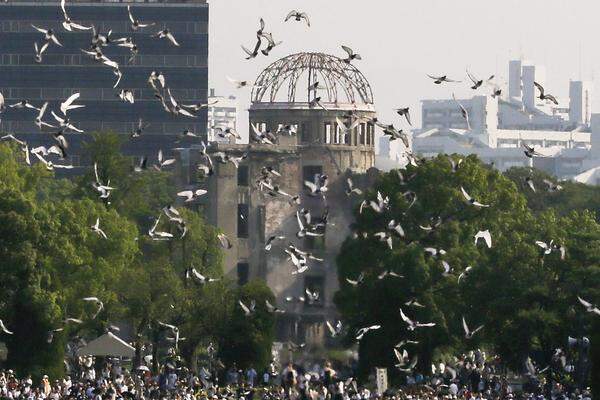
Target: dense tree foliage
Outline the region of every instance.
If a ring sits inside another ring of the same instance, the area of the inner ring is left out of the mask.
[[[239,368],[246,368],[252,366],[256,369],[265,368],[271,360],[271,345],[274,339],[274,315],[267,310],[265,301],[274,304],[274,297],[270,289],[263,281],[253,280],[238,289],[234,296],[234,308],[228,311],[232,314],[228,324],[224,326],[219,342],[219,353],[223,360],[230,365],[235,362]],[[238,305],[239,300],[248,305],[255,301],[255,309],[250,316],[246,315]]]
[[[590,357],[593,363],[592,368],[590,379],[591,383],[592,393],[595,394],[600,393],[600,346],[594,345],[591,348],[591,352]],[[591,343],[600,343],[600,321],[596,320],[592,326],[593,333],[590,337]]]
[[[410,354],[419,354],[418,370],[427,371],[432,361],[455,351],[484,347],[497,353],[514,368],[520,370],[526,357],[531,355],[542,362],[548,360],[554,347],[566,347],[567,337],[591,331],[590,324],[593,317],[586,314],[577,300],[577,294],[592,301],[600,301],[600,228],[593,213],[585,210],[558,212],[550,207],[533,213],[522,188],[497,171],[484,165],[474,156],[467,157],[455,172],[447,156],[440,156],[417,167],[410,166],[403,172],[404,180],[396,170],[382,175],[374,187],[364,195],[367,200],[375,199],[378,191],[389,198],[389,209],[379,214],[369,207],[356,211],[355,235],[347,239],[338,258],[340,289],[335,299],[348,328],[347,341],[353,340],[356,329],[379,323],[383,328],[367,334],[360,342],[361,372],[366,375],[375,365],[393,367],[397,362],[392,351],[394,345],[403,340],[417,340],[419,344],[405,347]],[[404,239],[393,233],[393,250],[373,234],[385,231],[390,220],[400,223],[406,233]],[[400,317],[400,308],[413,320],[437,323],[434,328],[418,328],[412,333]],[[536,241],[551,242],[567,249],[564,261],[558,250],[545,256]],[[484,324],[484,329],[471,339],[465,339],[462,323],[463,315],[471,328]],[[476,244],[473,235],[489,229],[492,237],[492,248],[488,248],[482,239]],[[476,207],[465,202],[461,186],[474,198],[490,207]],[[433,256],[426,251],[428,247],[445,250],[446,254]],[[394,271],[404,278],[389,276],[379,279],[383,271]],[[362,273],[365,279],[358,285],[349,284],[347,279],[356,280]],[[413,298],[424,307],[406,305]],[[443,262],[453,269],[445,275]],[[433,230],[422,229],[431,225]]]
[[[512,180],[520,189],[522,193],[525,197],[530,208],[535,213],[542,212],[551,208],[561,215],[566,215],[572,211],[585,210],[592,211],[595,215],[598,222],[600,215],[600,186],[592,186],[570,181],[557,182],[555,178],[544,172],[536,169],[518,167],[514,167],[505,172],[505,176]],[[528,179],[531,179],[535,192],[528,183]],[[561,190],[556,190],[555,185],[560,186]],[[549,187],[549,183],[553,183],[554,187]]]
[[[216,231],[198,212],[177,207],[188,228],[185,236],[163,216],[160,228],[172,232],[176,238],[169,241],[154,241],[146,234],[163,208],[176,200],[176,189],[170,173],[150,170],[134,174],[129,159],[121,155],[118,136],[110,134],[97,134],[87,146],[87,156],[98,165],[99,178],[115,187],[108,201],[101,201],[92,184],[95,180],[93,169],[73,182],[57,179],[40,165],[28,166],[21,161],[21,153],[7,144],[0,144],[0,281],[4,282],[0,296],[0,318],[14,334],[0,336],[8,348],[8,366],[22,373],[60,375],[64,372],[63,357],[66,342],[76,334],[91,338],[103,333],[109,324],[118,323],[132,325],[139,357],[142,343],[151,342],[158,355],[158,347],[174,346],[164,340],[169,334],[157,322],[177,325],[186,340],[178,345],[184,359],[193,363],[195,354],[208,342],[233,340],[223,335],[238,333],[227,329],[237,317],[235,311],[239,294],[234,284],[222,276],[222,256]],[[273,318],[258,318],[256,338],[249,345],[248,362],[264,362],[264,350],[271,347]],[[185,278],[185,270],[192,266],[202,274],[221,280],[208,284]],[[267,288],[254,285],[240,289],[256,295],[259,302],[273,295]],[[93,319],[98,306],[81,298],[96,296],[104,303],[104,309]],[[90,229],[98,217],[107,240]],[[81,319],[83,324],[65,323],[66,318]],[[51,330],[63,327],[63,331],[55,331],[53,341],[48,340]]]

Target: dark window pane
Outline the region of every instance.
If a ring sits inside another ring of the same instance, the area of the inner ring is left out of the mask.
[[[239,166],[238,170],[237,171],[237,180],[238,186],[245,187],[249,186],[249,175],[248,166]]]
[[[306,276],[304,282],[306,298],[305,305],[315,307],[323,307],[324,303],[324,296],[325,280],[323,276]],[[306,291],[310,292],[313,298],[306,293]]]
[[[238,204],[238,238],[248,238],[248,219],[249,209],[248,204]]]
[[[313,182],[315,181],[315,177],[322,174],[322,166],[304,166],[303,169],[303,181],[308,181]]]

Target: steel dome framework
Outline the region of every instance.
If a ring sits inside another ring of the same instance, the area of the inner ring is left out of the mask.
[[[321,101],[326,103],[373,104],[373,96],[371,87],[364,75],[355,67],[340,58],[322,53],[298,53],[282,58],[268,66],[258,77],[252,92],[252,101],[256,103],[276,102],[283,97],[283,92],[287,86],[287,102],[291,103],[302,102],[309,102],[317,97],[321,97]],[[322,89],[315,91],[308,89],[318,82]],[[297,93],[306,93],[306,98],[302,99],[302,95]]]

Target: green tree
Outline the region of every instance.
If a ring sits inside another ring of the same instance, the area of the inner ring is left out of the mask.
[[[528,168],[518,167],[514,167],[505,172],[505,176],[512,180],[519,187],[526,198],[530,209],[535,212],[542,212],[551,208],[561,215],[566,215],[573,211],[587,210],[593,212],[596,216],[597,222],[600,215],[600,186],[587,185],[575,182],[568,181],[558,182],[555,178],[544,172],[539,170]],[[556,190],[549,188],[547,182],[551,182],[555,185],[559,185],[562,189]],[[535,189],[535,193],[526,182],[526,178],[531,178]]]
[[[196,357],[209,341],[223,343],[222,350],[230,360],[238,354],[229,352],[230,348],[248,350],[243,362],[263,365],[269,360],[275,319],[263,309],[265,299],[273,300],[273,295],[263,283],[255,282],[239,289],[223,277],[221,249],[215,228],[209,225],[197,211],[177,206],[186,228],[170,222],[163,213],[158,229],[174,234],[173,240],[155,241],[146,234],[164,208],[177,199],[175,181],[172,173],[149,170],[138,173],[132,171],[130,160],[121,154],[122,138],[110,133],[97,133],[86,146],[87,158],[96,164],[100,181],[116,188],[107,202],[102,202],[92,186],[96,179],[94,168],[75,181],[57,180],[40,165],[27,166],[23,163],[21,150],[3,143],[0,148],[0,278],[5,285],[0,293],[0,317],[15,335],[0,335],[8,348],[8,365],[21,373],[48,374],[55,378],[62,374],[65,343],[74,336],[97,337],[113,322],[127,322],[133,326],[136,337],[136,364],[140,362],[142,342],[149,341],[153,344],[155,364],[170,343],[166,341],[167,332],[158,321],[178,326],[185,340],[178,345],[179,353],[194,367]],[[258,311],[248,320],[240,316],[237,303],[240,298],[257,300]],[[191,267],[217,281],[204,284],[185,278],[185,270]],[[94,296],[103,301],[104,309],[95,317],[97,306],[81,298]],[[103,238],[91,229],[98,218],[107,238]],[[239,332],[233,326],[248,332],[250,339],[247,343],[239,340]],[[83,324],[65,323],[66,318],[82,319]],[[57,328],[64,328],[49,341],[49,333]]]
[[[274,337],[274,315],[267,311],[265,301],[274,302],[274,295],[264,281],[258,280],[253,280],[240,287],[234,295],[233,300],[229,302],[229,314],[225,324],[221,328],[221,333],[218,340],[219,348],[219,356],[228,366],[236,362],[238,368],[245,368],[252,366],[258,370],[266,367],[271,360],[271,350]],[[246,316],[237,301],[241,301],[248,306],[254,301],[257,309],[250,315]]]
[[[600,393],[600,346],[594,344],[596,343],[600,343],[600,321],[596,319],[593,326],[593,334],[589,337],[592,344],[590,350],[590,358],[592,362],[592,369],[590,379],[592,392],[594,396],[598,396]]]
[[[9,146],[1,145],[0,150],[0,170],[5,172],[0,180],[0,244],[1,250],[0,279],[7,285],[0,298],[0,311],[5,322],[15,334],[3,338],[8,348],[8,363],[19,371],[39,375],[43,372],[58,376],[63,371],[62,358],[64,342],[60,336],[50,344],[47,340],[48,334],[52,329],[62,326],[66,317],[82,318],[87,321],[80,327],[68,327],[65,333],[95,324],[89,317],[92,313],[81,301],[82,297],[96,295],[105,299],[108,312],[114,297],[111,287],[114,276],[119,274],[135,256],[137,246],[134,239],[137,234],[135,227],[122,219],[114,212],[109,212],[101,205],[88,200],[75,200],[53,199],[53,194],[47,191],[40,197],[41,187],[52,186],[50,174],[39,166],[28,167],[19,162],[15,153]],[[89,229],[99,217],[108,239],[103,239]]]
[[[364,376],[376,366],[393,366],[396,362],[391,348],[403,339],[418,340],[420,344],[408,348],[409,354],[419,354],[419,369],[427,371],[432,360],[446,353],[483,346],[496,351],[515,368],[521,368],[524,358],[539,350],[552,351],[555,346],[564,345],[567,335],[574,328],[572,315],[577,293],[588,293],[592,299],[597,295],[593,289],[600,281],[596,271],[598,252],[596,241],[598,227],[591,214],[576,214],[560,217],[550,211],[536,216],[529,209],[526,199],[516,185],[497,171],[484,166],[475,156],[467,157],[454,173],[447,156],[440,156],[417,167],[409,167],[403,176],[412,178],[405,183],[395,171],[382,175],[373,189],[366,194],[367,200],[374,199],[377,191],[390,198],[390,209],[379,215],[368,207],[356,213],[355,235],[345,241],[337,261],[341,288],[334,299],[348,327],[347,344],[351,341],[359,328],[375,324],[383,325],[380,330],[369,333],[361,340],[359,350],[361,357],[360,373]],[[391,219],[400,223],[407,236],[403,239],[395,236],[392,251],[373,234],[383,231]],[[557,251],[542,259],[540,249],[534,241],[552,239],[568,248],[568,258],[563,262]],[[399,314],[400,307],[411,318],[423,322],[436,322],[436,327],[408,331]],[[463,315],[472,328],[484,323],[485,329],[471,340],[465,340],[462,325]],[[490,250],[482,243],[475,245],[474,234],[485,229],[491,232],[493,245]],[[461,186],[474,198],[491,207],[480,208],[467,204],[461,192]],[[426,254],[427,247],[446,250],[446,255],[432,257]],[[379,275],[388,269],[405,277],[377,279]],[[355,280],[362,273],[366,279],[357,286],[350,285],[345,279]],[[416,298],[425,308],[408,307],[405,303]],[[438,221],[442,223],[431,232],[420,228]],[[443,261],[455,271],[449,276],[444,276]],[[468,266],[472,267],[459,283],[458,277]],[[410,206],[413,195],[418,199]],[[592,280],[581,279],[583,274]]]
[[[172,174],[167,171],[162,172],[154,170],[149,164],[149,169],[138,173],[134,172],[132,159],[122,154],[123,136],[110,132],[92,133],[92,138],[84,147],[84,157],[88,159],[92,165],[96,164],[99,178],[104,183],[111,182],[111,187],[115,187],[109,199],[111,208],[116,209],[121,215],[134,220],[140,228],[147,230],[152,221],[149,218],[157,215],[161,208],[172,203],[176,196],[176,190]],[[99,193],[91,186],[95,181],[95,172],[92,168],[78,180],[78,195],[98,199]]]
[[[195,357],[208,341],[216,341],[222,326],[226,325],[234,299],[232,283],[223,279],[221,249],[216,229],[207,223],[199,213],[183,207],[177,208],[186,225],[187,234],[181,239],[181,231],[163,216],[159,228],[175,235],[176,239],[169,241],[153,241],[145,234],[161,212],[162,208],[172,204],[176,198],[176,189],[173,176],[169,171],[159,172],[151,168],[140,173],[133,173],[132,164],[120,151],[122,143],[118,135],[110,133],[96,134],[86,148],[87,156],[97,164],[100,178],[104,182],[111,178],[111,185],[116,187],[112,194],[109,208],[117,210],[119,214],[136,222],[141,233],[138,243],[142,253],[119,286],[125,317],[131,321],[140,340],[137,341],[138,353],[143,339],[147,338],[156,345],[152,348],[157,349],[167,332],[155,325],[157,320],[179,326],[186,339],[180,343],[179,348],[181,354],[191,367],[195,367]],[[183,279],[185,270],[191,266],[206,276],[222,280],[204,286]],[[90,188],[95,174],[91,171],[79,181],[81,195],[96,199],[99,195]]]

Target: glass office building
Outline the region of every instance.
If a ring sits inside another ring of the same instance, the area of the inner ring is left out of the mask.
[[[44,121],[56,124],[49,110],[59,113],[60,102],[79,91],[82,97],[76,102],[86,107],[68,112],[72,123],[87,132],[106,130],[130,134],[140,117],[148,124],[143,134],[158,135],[180,134],[185,128],[205,136],[207,124],[206,109],[199,111],[196,118],[166,113],[147,81],[152,71],[162,72],[173,95],[181,104],[206,103],[208,79],[208,5],[205,0],[121,1],[97,0],[67,0],[66,9],[72,21],[87,26],[94,25],[99,32],[105,35],[112,29],[110,39],[131,38],[140,51],[129,65],[130,49],[110,44],[103,48],[104,55],[120,64],[123,77],[117,88],[112,88],[117,79],[112,69],[83,53],[80,49],[90,49],[93,31],[67,31],[62,27],[63,15],[59,1],[35,1],[12,0],[0,4],[0,88],[7,106],[25,99],[38,108],[46,101],[50,102]],[[33,123],[37,113],[32,109],[7,108],[1,115],[0,129],[4,132],[29,133],[40,131]],[[35,61],[34,42],[41,46],[45,42],[44,35],[33,28],[32,24],[45,29],[52,28],[63,47],[51,43],[43,54],[41,64]],[[143,23],[155,22],[154,26],[133,30],[127,11],[128,4],[135,17]],[[175,46],[167,40],[151,36],[166,28],[172,32],[180,46]],[[132,90],[135,100],[134,104],[125,103],[118,97],[121,89]]]

